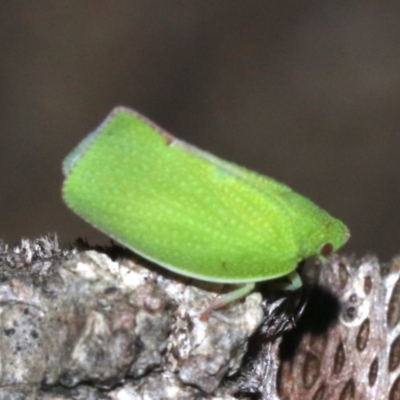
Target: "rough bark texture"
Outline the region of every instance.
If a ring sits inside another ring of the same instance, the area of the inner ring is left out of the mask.
[[[244,375],[246,379],[241,387],[245,393],[253,392],[258,394],[258,399],[269,400],[298,400],[303,399],[318,400],[383,399],[396,400],[400,398],[400,258],[396,258],[389,264],[380,264],[375,257],[367,256],[360,260],[342,257],[336,255],[320,268],[304,271],[309,282],[314,282],[315,286],[309,287],[307,306],[294,330],[284,333],[278,355],[278,365],[272,365],[278,370],[271,375],[271,355],[268,345],[263,345],[261,351],[252,361]]]
[[[0,399],[124,399],[283,399],[287,400],[400,399],[400,282],[399,278],[400,260],[396,258],[390,265],[381,265],[374,257],[368,256],[361,260],[335,256],[323,265],[311,264],[303,268],[304,289],[295,293],[286,293],[273,290],[273,284],[266,284],[263,298],[258,291],[220,310],[213,311],[206,322],[200,318],[207,306],[225,287],[191,281],[168,273],[116,246],[105,249],[59,249],[56,237],[43,237],[33,241],[24,240],[16,248],[0,243]]]

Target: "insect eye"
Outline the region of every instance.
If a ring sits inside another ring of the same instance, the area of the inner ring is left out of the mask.
[[[333,245],[330,243],[324,243],[320,248],[320,255],[327,257],[332,254],[333,250]]]

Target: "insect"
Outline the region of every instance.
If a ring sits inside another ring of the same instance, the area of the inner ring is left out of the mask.
[[[291,275],[296,284],[294,272],[300,261],[311,256],[327,257],[342,246],[349,237],[349,231],[343,223],[282,183],[222,159],[175,138],[141,115],[127,108],[117,106],[96,130],[87,136],[64,160],[63,167],[65,178],[63,189],[64,200],[71,209],[92,225],[140,255],[168,269],[185,276],[207,281],[242,285],[224,296],[220,302],[221,306],[250,292],[256,282]]]

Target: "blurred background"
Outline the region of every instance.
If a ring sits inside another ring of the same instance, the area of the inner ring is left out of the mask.
[[[400,2],[382,2],[246,0],[150,0],[16,1],[0,3],[0,214],[0,237],[11,243],[49,232],[58,232],[60,243],[68,244],[78,237],[87,238],[92,244],[108,242],[106,238],[69,211],[61,200],[61,161],[86,134],[95,128],[115,105],[127,105],[140,111],[175,135],[195,145],[282,181],[347,223],[353,236],[343,251],[362,255],[370,251],[387,261],[400,250]]]

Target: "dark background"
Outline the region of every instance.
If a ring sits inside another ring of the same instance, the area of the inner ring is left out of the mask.
[[[0,134],[1,146],[0,169],[0,236],[13,244],[23,238],[56,231],[63,245],[80,236],[103,243],[106,239],[66,209],[60,197],[62,159],[86,134],[96,127],[115,105],[122,104],[139,110],[180,138],[219,155],[285,182],[348,224],[353,236],[345,250],[360,255],[370,251],[387,260],[400,251],[400,2],[303,1],[165,0],[16,1],[0,3]]]

